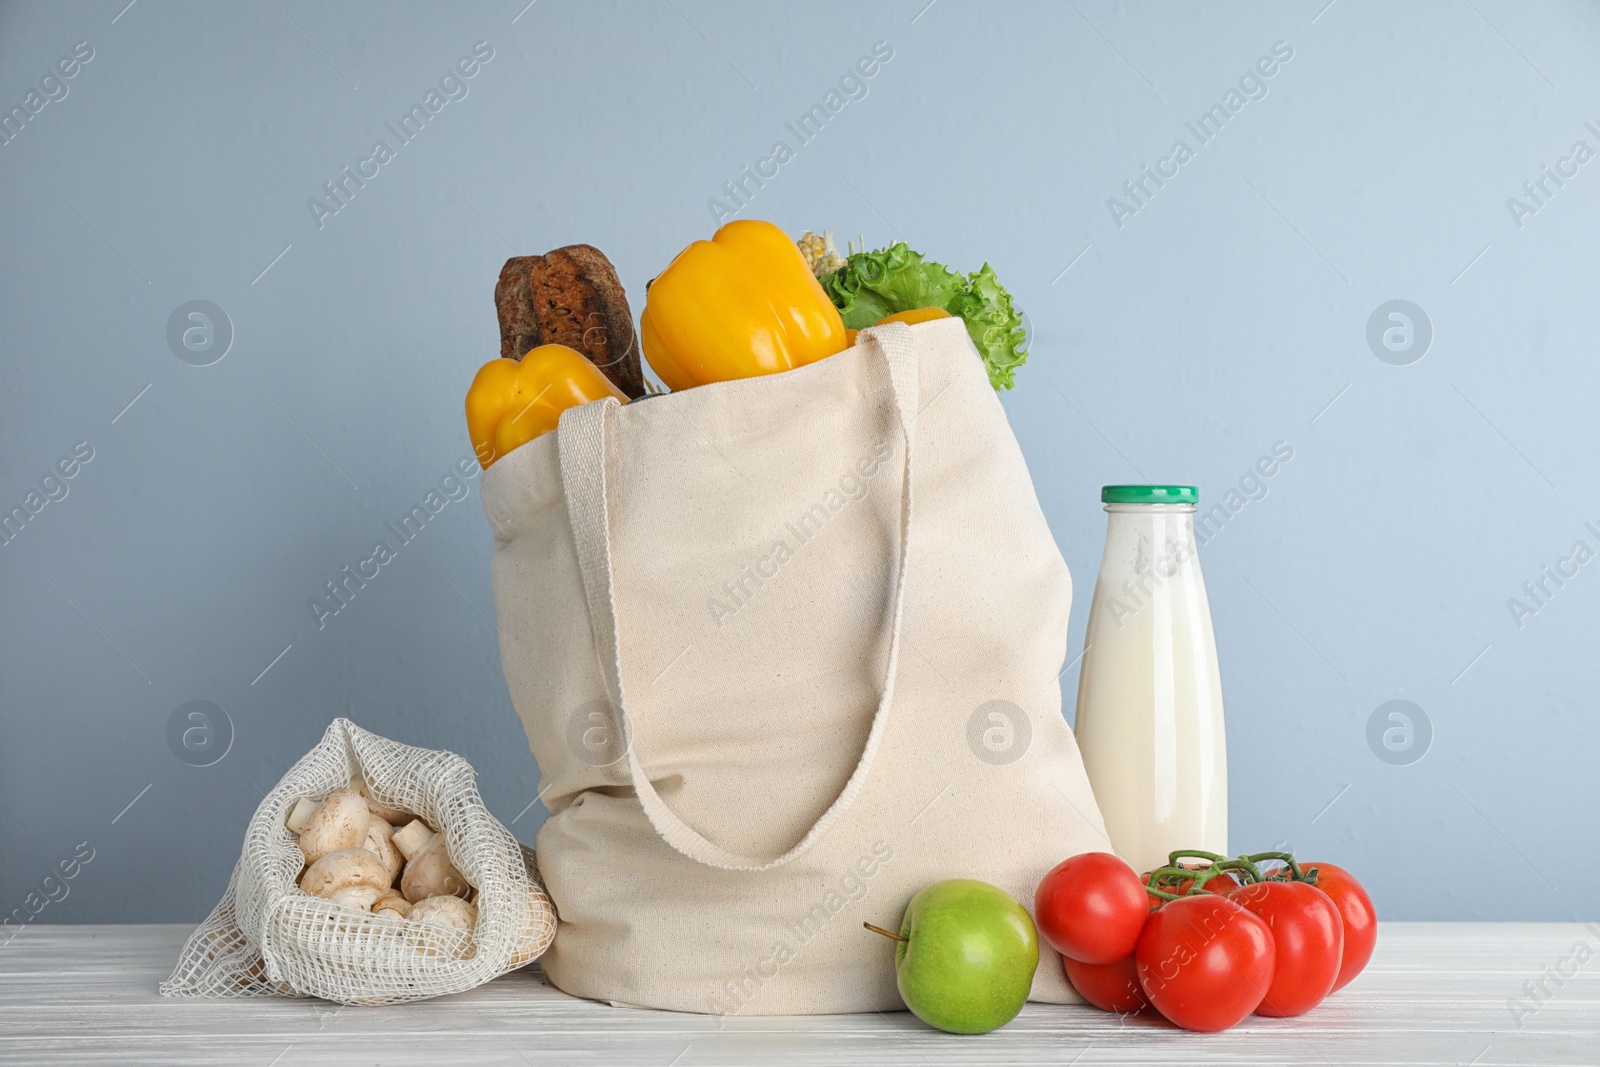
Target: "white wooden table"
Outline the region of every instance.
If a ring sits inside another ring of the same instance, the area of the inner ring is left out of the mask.
[[[930,1030],[909,1014],[731,1019],[614,1008],[566,996],[548,985],[533,966],[469,993],[406,1006],[345,1008],[312,999],[166,1000],[156,994],[189,928],[176,926],[40,926],[26,929],[0,950],[0,1063],[41,1064],[385,1065],[556,1064],[700,1065],[869,1064],[887,1066],[932,1064],[1202,1064],[1600,1064],[1600,924],[1386,924],[1375,957],[1362,977],[1307,1016],[1292,1020],[1252,1019],[1223,1035],[1188,1034],[1151,1018],[1120,1019],[1088,1008],[1032,1005],[1002,1031],[978,1037],[955,1037]],[[1531,999],[1524,983],[1542,979],[1549,995]],[[1580,941],[1594,957],[1581,964],[1571,953]]]

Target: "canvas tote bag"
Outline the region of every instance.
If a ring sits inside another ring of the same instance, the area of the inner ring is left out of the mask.
[[[994,883],[1030,907],[1040,877],[1067,855],[1111,848],[1059,699],[1072,587],[1013,435],[960,319],[865,329],[853,349],[783,374],[720,383],[620,406],[610,399],[566,410],[556,431],[510,453],[484,473],[483,503],[496,535],[493,581],[505,677],[542,772],[542,798],[552,813],[536,838],[541,870],[560,922],[542,967],[556,987],[584,998],[693,1012],[756,1015],[899,1010],[891,942],[862,929],[863,920],[895,927],[914,892],[943,878],[970,877]],[[1074,1002],[1058,957],[1042,945],[1033,999]]]

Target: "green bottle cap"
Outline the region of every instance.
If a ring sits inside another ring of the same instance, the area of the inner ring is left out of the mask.
[[[1192,505],[1198,504],[1198,487],[1178,485],[1108,485],[1102,487],[1102,502],[1118,504],[1159,504]]]

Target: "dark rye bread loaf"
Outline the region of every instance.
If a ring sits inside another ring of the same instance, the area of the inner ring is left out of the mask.
[[[554,343],[566,345],[585,355],[630,399],[645,395],[639,341],[625,293],[613,265],[600,251],[586,244],[560,247],[543,255],[510,258],[503,267],[495,291],[503,357],[519,359],[535,346]]]

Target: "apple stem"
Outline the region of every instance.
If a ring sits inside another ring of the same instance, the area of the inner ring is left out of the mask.
[[[869,923],[864,922],[863,926],[868,930],[900,942],[909,942],[909,938],[905,937]]]

